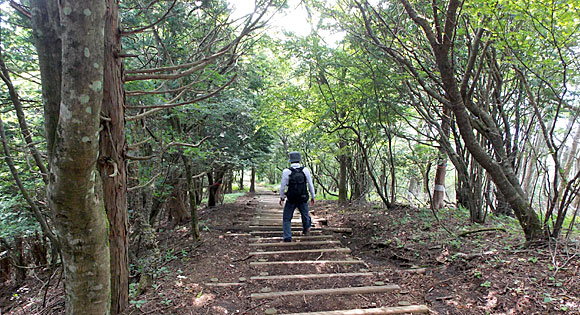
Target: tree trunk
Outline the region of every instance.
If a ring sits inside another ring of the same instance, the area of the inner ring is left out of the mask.
[[[233,193],[233,187],[232,189],[233,183],[233,179],[234,181],[233,175],[233,171],[231,170],[229,171],[228,171],[226,176],[224,180],[224,184],[225,188],[223,191],[223,193],[227,193],[229,194]]]
[[[437,210],[441,209],[444,205],[445,191],[445,180],[447,164],[447,156],[444,150],[440,149],[434,182],[434,188],[432,200],[433,208]],[[445,137],[445,141],[449,140],[450,134],[450,110],[444,106],[442,120],[440,137]],[[440,142],[443,140],[442,138]]]
[[[187,195],[187,182],[185,182],[180,178],[173,187],[171,194],[167,203],[168,217],[174,227],[184,223],[190,220],[189,214],[190,210],[188,205],[189,201]]]
[[[557,191],[553,192],[558,195],[555,207],[557,213],[557,217],[553,227],[551,236],[555,238],[559,236],[563,226],[567,213],[568,208],[563,206],[563,199],[565,195],[573,196],[572,188],[567,187],[569,174],[575,161],[577,158],[577,152],[580,141],[580,125],[577,129],[568,152],[566,154],[562,154],[562,158],[566,161],[563,164],[559,175],[561,176]],[[547,218],[544,219],[544,224],[547,224]]]
[[[101,180],[96,168],[99,151],[99,135],[101,107],[103,99],[104,35],[105,2],[81,2],[33,0],[31,4],[32,19],[41,72],[43,98],[45,109],[45,124],[48,148],[49,176],[47,195],[49,205],[54,214],[56,230],[61,243],[65,285],[65,308],[67,314],[108,314],[110,305],[110,267],[107,226]]]
[[[441,151],[439,154],[434,182],[434,186],[432,200],[433,208],[437,210],[441,209],[444,205],[445,191],[445,180],[447,164],[447,158]]]
[[[153,202],[153,198],[154,184],[152,184],[128,193],[128,205],[134,211],[132,216],[131,225],[131,233],[129,237],[130,249],[130,263],[138,267],[134,269],[139,270],[138,276],[140,277],[138,291],[141,292],[148,289],[140,284],[146,283],[140,279],[152,279],[158,265],[159,250],[156,233],[149,223],[149,219]],[[134,178],[130,184],[132,188],[140,183],[138,177],[139,171],[136,169],[140,166],[132,167],[128,166],[128,178]],[[151,164],[149,161],[145,164]]]
[[[501,134],[491,116],[486,112],[463,98],[457,82],[455,67],[451,60],[450,53],[454,45],[450,31],[454,30],[457,24],[458,11],[462,2],[458,0],[450,0],[447,9],[445,23],[446,32],[442,42],[437,39],[434,31],[424,18],[419,15],[407,0],[400,0],[409,16],[418,26],[422,28],[431,46],[444,90],[446,98],[450,101],[448,105],[455,116],[459,132],[467,148],[474,158],[489,174],[500,191],[506,196],[516,215],[528,242],[538,240],[544,237],[540,220],[528,201],[518,181],[513,168],[507,156]],[[492,144],[497,160],[487,153],[485,149],[480,146],[473,132],[474,128],[471,122],[471,117],[467,107],[487,128],[485,136]],[[475,38],[471,48],[473,59],[479,49],[480,38]]]
[[[3,59],[1,47],[0,48],[0,76],[4,82],[8,89],[9,95],[17,116],[22,135],[33,158],[40,172],[40,174],[45,184],[48,184],[48,171],[41,156],[32,139],[32,134],[28,127],[20,98],[15,88],[12,83],[9,73],[9,71],[5,64]]]
[[[251,169],[251,181],[250,185],[249,192],[254,193],[255,193],[255,169],[254,165]]]
[[[182,158],[185,168],[186,175],[187,181],[187,186],[189,194],[190,220],[190,232],[194,242],[200,239],[199,220],[197,208],[196,195],[197,193],[196,188],[195,181],[193,177],[191,158],[190,158],[182,154]]]
[[[121,42],[117,0],[107,0],[107,9],[105,17],[105,31],[104,80],[102,81],[103,99],[101,115],[107,119],[102,120],[102,130],[100,134],[100,149],[98,166],[103,182],[104,202],[109,224],[109,232],[111,279],[111,314],[117,314],[123,312],[129,305],[129,272],[127,235],[128,231],[127,194],[127,179],[125,157],[127,147],[126,146],[124,110],[125,101],[122,78],[123,74],[122,59],[116,56],[121,50]]]
[[[215,180],[214,178],[209,172],[208,175],[209,184],[208,193],[208,207],[212,207],[216,206],[217,202],[218,195],[222,193],[223,193],[223,188],[224,172],[220,170],[215,172]]]
[[[10,170],[11,174],[22,195],[32,210],[32,212],[39,224],[44,235],[48,237],[51,241],[53,248],[56,251],[60,250],[59,242],[56,236],[53,232],[47,221],[44,217],[40,209],[28,193],[19,175],[18,170],[14,164],[8,145],[3,122],[0,116],[0,141],[2,144],[4,159],[6,164]]]
[[[240,171],[239,186],[239,191],[243,191],[244,189],[244,168],[242,167]]]
[[[347,202],[347,157],[344,151],[346,147],[345,141],[339,141],[339,149],[340,153],[339,158],[339,174],[338,197],[338,202]]]

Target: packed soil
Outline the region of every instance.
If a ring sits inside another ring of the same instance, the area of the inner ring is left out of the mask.
[[[259,260],[248,253],[252,251],[248,223],[261,205],[257,202],[259,196],[246,195],[234,203],[200,210],[200,220],[202,224],[202,241],[193,243],[187,226],[160,228],[158,233],[161,255],[152,285],[136,297],[136,278],[131,286],[131,306],[125,314],[264,314],[266,309],[275,308],[279,314],[330,309],[363,308],[417,304],[427,304],[432,314],[580,314],[579,244],[570,241],[526,247],[515,220],[509,217],[489,218],[487,225],[470,225],[467,214],[454,210],[443,210],[435,215],[430,210],[398,205],[388,210],[376,205],[365,203],[342,205],[329,201],[318,202],[310,208],[314,217],[327,219],[328,226],[352,228],[352,233],[334,233],[334,238],[353,251],[350,255],[363,260],[364,264],[339,265],[277,266],[251,267],[249,262]],[[5,282],[0,290],[1,314],[57,314],[64,311],[63,289],[59,271],[30,270],[28,280],[17,287]],[[266,300],[251,300],[250,295],[266,287],[273,291],[373,285],[376,280],[399,285],[402,289],[390,294],[285,297]],[[374,276],[367,278],[351,277],[308,280],[272,281],[249,280],[251,276],[297,273],[373,272]],[[340,254],[327,253],[300,257],[300,259],[331,259]],[[234,286],[216,287],[207,283],[240,283]],[[462,232],[486,229],[495,229],[458,236]],[[280,258],[268,257],[270,261]]]

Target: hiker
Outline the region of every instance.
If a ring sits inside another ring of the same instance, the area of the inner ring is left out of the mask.
[[[290,242],[292,238],[291,223],[294,211],[297,207],[301,215],[303,231],[303,235],[308,235],[310,231],[311,221],[308,204],[309,197],[308,190],[311,196],[310,200],[312,205],[315,203],[315,192],[311,174],[309,169],[300,165],[301,156],[299,152],[289,152],[289,158],[290,168],[283,169],[280,190],[280,206],[286,200],[283,212],[283,242]],[[284,192],[287,185],[289,190]]]

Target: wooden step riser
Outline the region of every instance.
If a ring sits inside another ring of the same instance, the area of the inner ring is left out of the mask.
[[[280,220],[264,222],[252,221],[245,221],[241,220],[236,222],[239,224],[247,224],[250,226],[265,226],[269,227],[276,226],[277,223],[279,228],[280,227],[282,226],[282,221],[280,218]],[[302,225],[301,221],[291,221],[292,226],[302,226]]]
[[[267,243],[250,243],[249,246],[256,247],[283,247],[304,246],[313,246],[338,244],[342,244],[341,243],[340,241],[304,241],[302,242],[289,242]]]
[[[320,253],[349,253],[352,251],[348,248],[332,248],[330,249],[322,249],[300,250],[287,250],[281,251],[259,252],[250,252],[249,255],[261,256],[270,255],[296,254]]]
[[[250,262],[250,266],[254,267],[274,265],[305,265],[328,264],[364,264],[364,261],[358,260],[346,259],[348,260],[310,260],[288,261],[282,261],[260,262]]]
[[[352,287],[342,288],[323,289],[311,290],[285,291],[278,292],[260,293],[255,293],[251,294],[251,299],[266,299],[289,296],[333,295],[350,295],[357,294],[380,293],[390,292],[401,289],[398,285],[384,285],[382,286]]]
[[[278,225],[250,225],[249,227],[250,229],[263,230],[282,230],[282,224]],[[320,228],[311,228],[311,231],[320,230]],[[300,227],[300,229],[293,227],[292,226],[292,230],[302,230]]]
[[[343,273],[321,274],[315,274],[293,275],[280,275],[262,276],[258,276],[250,277],[251,280],[291,280],[295,279],[296,280],[306,279],[329,278],[352,277],[370,277],[375,275],[369,272],[364,273]]]
[[[316,230],[332,232],[341,233],[352,233],[352,229],[350,228],[327,227],[319,227],[317,228],[311,228],[311,231],[316,231]],[[249,227],[250,229],[261,230],[279,230],[281,229],[281,225],[264,225],[258,226],[254,225],[250,225]],[[295,228],[292,229],[295,230]]]
[[[280,229],[281,230],[259,231],[253,231],[249,232],[250,234],[255,236],[258,235],[282,235],[282,230]],[[302,235],[302,229],[293,229],[292,235],[295,236],[295,235],[298,236]],[[319,234],[323,232],[321,231],[312,231],[311,229],[311,234]]]
[[[293,240],[314,240],[327,239],[331,239],[335,237],[332,235],[312,235],[310,236],[299,236],[293,237]],[[250,238],[249,241],[258,242],[263,242],[265,243],[271,241],[278,241],[282,239],[279,237],[256,237],[254,238]]]

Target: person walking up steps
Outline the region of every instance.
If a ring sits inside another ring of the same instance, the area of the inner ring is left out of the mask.
[[[309,196],[308,191],[310,191],[310,201],[313,206],[315,202],[315,192],[311,174],[309,169],[300,165],[301,156],[299,152],[289,152],[289,158],[290,168],[284,169],[282,173],[280,192],[280,206],[286,199],[283,212],[283,242],[290,242],[292,238],[291,223],[294,211],[297,207],[301,215],[303,231],[303,235],[308,235],[310,231],[311,221],[308,204]],[[285,192],[286,186],[289,189]]]

